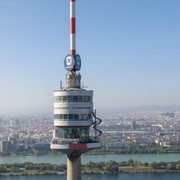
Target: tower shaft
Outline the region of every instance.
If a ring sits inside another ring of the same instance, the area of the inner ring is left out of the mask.
[[[78,156],[73,158],[69,157],[67,159],[67,180],[81,180],[81,156]]]
[[[61,83],[60,90],[54,91],[54,127],[53,138],[51,142],[51,149],[60,151],[67,154],[67,180],[81,180],[81,154],[89,151],[93,149],[100,148],[101,144],[97,137],[99,136],[96,132],[98,131],[96,127],[101,121],[97,122],[97,118],[94,119],[93,102],[93,90],[87,90],[81,87],[81,75],[76,73],[76,71],[80,71],[81,67],[81,59],[79,55],[80,54],[76,54],[76,19],[75,4],[76,0],[69,0],[70,4],[70,53],[65,57],[64,64],[65,68],[68,72],[66,76],[66,88],[63,88]],[[95,132],[95,137],[90,132],[90,128],[94,128]]]

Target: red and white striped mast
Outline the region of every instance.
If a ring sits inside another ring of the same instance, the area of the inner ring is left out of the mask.
[[[70,0],[70,53],[74,58],[76,54],[76,21],[75,2],[76,4],[75,0]],[[71,71],[71,74],[73,75],[77,74],[76,73],[75,65]]]
[[[70,54],[73,56],[77,55],[76,54],[76,14],[75,9],[76,11],[75,6],[75,0],[70,0]]]
[[[71,72],[71,75],[75,76],[76,75],[76,71],[79,71],[81,68],[81,59],[79,55],[77,54],[76,53],[76,19],[75,4],[75,0],[70,0],[70,54],[69,54],[65,57],[64,66],[67,71]]]

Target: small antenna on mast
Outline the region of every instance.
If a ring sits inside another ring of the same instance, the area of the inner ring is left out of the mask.
[[[62,81],[60,81],[60,90],[64,89],[63,88],[62,85]]]

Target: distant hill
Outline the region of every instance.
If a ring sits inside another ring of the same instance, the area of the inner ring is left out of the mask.
[[[175,111],[180,110],[180,105],[176,106],[178,105],[167,106],[155,105],[145,105],[141,106],[138,106],[130,109],[134,110],[133,109],[136,111]]]
[[[106,112],[120,112],[118,111],[125,112],[141,112],[156,111],[162,111],[167,112],[171,111],[170,112],[179,110],[180,112],[180,105],[171,105],[167,106],[155,105],[143,105],[139,106],[130,107],[120,108],[116,108],[112,109],[114,108],[104,109],[97,109],[98,111],[103,113]]]

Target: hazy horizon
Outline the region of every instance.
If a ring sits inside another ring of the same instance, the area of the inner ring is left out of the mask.
[[[147,105],[164,106],[180,105],[180,40],[180,22],[179,24],[180,13],[179,9],[180,1],[158,0],[145,1],[139,0],[133,1],[129,0],[123,1],[116,0],[110,1],[96,0],[92,1],[84,0],[77,0],[76,6],[77,24],[77,53],[80,54],[82,61],[82,67],[80,72],[82,76],[82,84],[92,90],[94,90],[94,108],[99,109],[114,109]],[[17,0],[0,0],[0,22],[1,26],[0,31],[0,80],[1,84],[0,95],[0,114],[4,112],[17,112],[23,109],[34,112],[46,109],[53,110],[53,91],[59,88],[59,81],[63,80],[63,86],[65,86],[65,77],[66,71],[63,65],[65,56],[69,53],[69,1],[65,0],[60,0],[46,1],[42,0],[36,1],[31,0],[27,1]]]
[[[114,113],[118,113],[139,112],[171,112],[180,111],[180,105],[171,105],[167,106],[155,105],[140,105],[138,106],[121,107],[111,108],[100,108],[96,109],[98,114]],[[53,105],[48,107],[43,107],[19,108],[7,109],[1,109],[0,115],[16,115],[20,114],[25,115],[47,114],[45,113],[54,115],[53,114]]]

